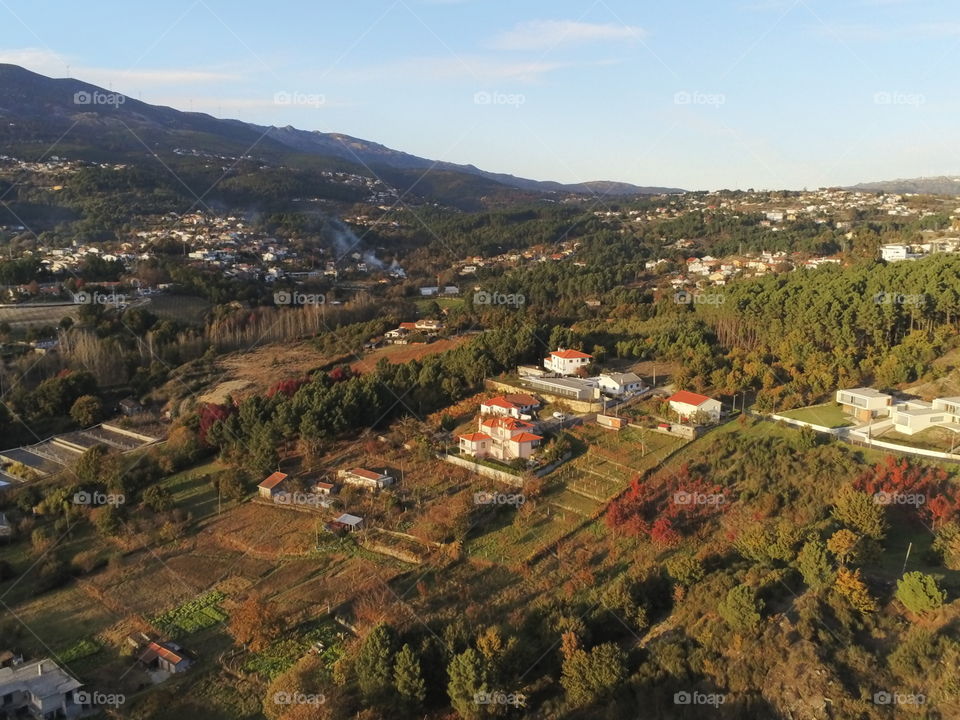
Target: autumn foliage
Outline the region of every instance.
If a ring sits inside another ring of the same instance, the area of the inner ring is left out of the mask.
[[[857,489],[871,495],[885,494],[888,498],[918,496],[924,499],[920,502],[912,504],[893,501],[891,507],[904,510],[915,510],[923,521],[932,523],[935,527],[956,518],[960,512],[960,497],[948,481],[947,473],[941,468],[928,467],[912,464],[906,459],[898,459],[891,455],[877,465],[861,474],[854,483]]]
[[[683,537],[694,533],[706,519],[724,510],[729,499],[723,495],[723,488],[709,483],[692,473],[686,463],[676,473],[660,473],[647,480],[635,478],[627,492],[611,504],[606,515],[606,521],[609,527],[637,536],[647,535],[655,544],[666,546],[675,545]]]

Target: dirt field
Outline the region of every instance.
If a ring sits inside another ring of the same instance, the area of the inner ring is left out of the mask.
[[[35,326],[56,326],[64,316],[76,320],[79,306],[70,304],[56,305],[28,305],[13,307],[0,307],[0,322],[6,322],[13,328],[25,328]]]
[[[280,380],[302,378],[311,371],[334,360],[319,353],[309,342],[301,341],[296,343],[267,345],[244,353],[235,353],[228,356],[221,363],[229,381],[222,384],[239,383],[248,392],[263,392]],[[219,392],[217,387],[211,394]]]
[[[378,361],[382,358],[386,358],[392,364],[401,364],[455,348],[467,341],[471,337],[466,335],[450,339],[444,339],[428,344],[391,345],[380,348],[364,355],[363,359],[350,365],[353,370],[359,372],[368,372],[374,369]]]

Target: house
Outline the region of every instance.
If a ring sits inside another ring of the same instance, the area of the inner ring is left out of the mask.
[[[524,394],[510,394],[499,396],[483,401],[480,406],[480,412],[485,415],[503,415],[521,419],[529,419],[533,411],[540,407],[540,401],[532,395]]]
[[[884,261],[891,262],[918,259],[924,257],[922,252],[915,252],[911,246],[902,244],[889,244],[881,246],[881,257]]]
[[[444,325],[441,321],[432,319],[422,319],[415,322],[414,325],[415,329],[424,332],[435,332],[443,329]]]
[[[641,378],[632,372],[624,373],[611,372],[600,374],[597,379],[599,387],[602,393],[616,397],[621,397],[630,395],[642,391],[644,388]]]
[[[692,420],[700,414],[711,422],[719,422],[722,406],[719,401],[700,394],[682,390],[668,398],[669,407],[680,416],[681,420]]]
[[[407,341],[407,336],[412,333],[417,331],[417,324],[413,322],[403,322],[399,324],[398,328],[388,331],[384,334],[384,338],[389,342],[396,344],[405,344]]]
[[[120,412],[126,416],[133,416],[142,413],[144,409],[143,405],[132,397],[128,397],[121,400],[118,404]]]
[[[561,348],[550,353],[548,357],[544,359],[544,366],[546,369],[561,375],[567,376],[576,375],[579,369],[588,365],[593,359],[591,355],[577,350],[565,349]]]
[[[348,470],[342,470],[338,472],[338,476],[342,479],[344,483],[369,489],[379,490],[391,485],[394,481],[393,477],[385,473],[380,473],[363,468],[358,467]]]
[[[287,479],[288,475],[279,471],[273,473],[258,485],[258,490],[259,496],[268,499],[272,499],[282,491],[281,485]]]
[[[0,715],[5,717],[28,716],[40,719],[59,717],[64,718],[75,718],[80,716],[84,709],[75,694],[82,684],[52,660],[44,659],[0,668]]]
[[[479,458],[491,457],[498,460],[506,461],[531,458],[536,447],[540,445],[543,438],[533,432],[537,428],[533,423],[507,416],[486,416],[481,415],[478,422],[478,432],[458,436],[460,452]]]
[[[337,493],[337,486],[333,483],[326,481],[318,481],[311,486],[311,491],[319,495],[332,495]]]
[[[931,427],[945,427],[960,432],[960,397],[936,398],[931,402],[912,400],[895,404],[890,414],[893,421],[895,431],[907,435],[912,435]]]
[[[858,420],[866,422],[877,417],[885,416],[889,414],[893,398],[889,395],[878,391],[872,388],[863,387],[836,391],[836,402],[841,405],[844,412],[852,415]]]
[[[149,641],[139,658],[139,662],[149,668],[154,668],[168,673],[175,674],[185,671],[193,664],[193,660],[185,653],[181,647],[173,643],[165,642]]]
[[[363,529],[363,518],[348,513],[344,513],[328,524],[328,528],[335,532],[345,531],[350,532],[355,532]]]

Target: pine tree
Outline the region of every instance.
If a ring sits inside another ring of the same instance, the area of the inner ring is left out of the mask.
[[[897,583],[896,598],[910,611],[919,614],[928,613],[941,608],[946,599],[946,594],[938,585],[934,577],[920,572],[907,572]]]
[[[419,657],[408,644],[404,644],[395,657],[394,672],[394,685],[404,706],[409,710],[419,709],[426,697],[426,684],[423,678]]]
[[[479,694],[487,693],[489,689],[481,657],[473,648],[469,648],[463,652],[453,657],[448,668],[449,681],[447,691],[453,708],[464,718],[470,719],[479,717],[482,705],[478,705],[477,700]]]
[[[720,604],[718,610],[721,616],[732,628],[740,630],[749,630],[759,626],[761,619],[760,611],[763,607],[763,601],[757,599],[753,590],[745,585],[741,585],[733,588],[728,592],[724,600]]]
[[[393,684],[393,661],[395,641],[392,628],[385,624],[379,624],[368,634],[361,645],[356,664],[357,677],[361,692],[366,700],[376,703],[382,701],[388,694]]]
[[[828,585],[832,579],[832,572],[825,545],[821,540],[816,539],[805,543],[797,557],[797,565],[805,583],[814,591],[818,590]]]

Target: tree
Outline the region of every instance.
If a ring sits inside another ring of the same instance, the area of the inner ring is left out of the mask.
[[[228,629],[236,644],[241,645],[257,653],[264,649],[283,632],[284,626],[282,618],[278,613],[275,605],[251,594],[231,615]]]
[[[759,626],[761,619],[760,613],[764,605],[763,601],[755,597],[754,590],[744,585],[740,585],[729,590],[725,598],[720,604],[718,610],[722,618],[733,628],[739,630],[751,630]]]
[[[702,562],[692,555],[688,553],[677,553],[669,558],[666,562],[666,569],[671,578],[684,587],[689,587],[704,578],[705,570]]]
[[[931,576],[917,571],[905,574],[897,583],[896,598],[910,611],[917,614],[925,614],[941,608],[946,599],[946,594],[938,585],[935,578]]]
[[[841,567],[836,574],[835,587],[837,592],[849,602],[853,608],[864,614],[874,612],[878,609],[876,602],[870,595],[861,578],[859,568],[851,572],[847,567]]]
[[[448,667],[448,675],[449,679],[447,690],[452,706],[461,716],[470,720],[480,715],[479,706],[476,701],[478,694],[489,692],[488,682],[482,660],[478,652],[472,648],[468,648],[464,651],[454,656]]]
[[[356,664],[358,680],[361,692],[366,700],[372,703],[382,702],[388,695],[393,684],[393,661],[395,650],[395,634],[389,625],[382,623],[374,627],[363,640]]]
[[[597,646],[588,652],[582,649],[570,633],[565,633],[562,645],[563,660],[561,674],[561,682],[566,692],[568,702],[575,707],[581,707],[590,703],[607,694],[623,681],[625,674],[625,654],[615,643],[605,643]]]
[[[887,530],[887,523],[884,506],[880,504],[870,495],[858,491],[851,486],[845,486],[836,497],[833,513],[837,520],[867,537],[878,541],[883,539]]]
[[[844,528],[837,531],[828,539],[826,547],[837,559],[840,564],[845,566],[848,560],[855,560],[857,556],[857,549],[860,539],[854,532]]]
[[[404,644],[396,655],[394,667],[394,686],[403,704],[409,712],[418,709],[426,699],[426,684],[423,677],[419,658],[408,644]]]
[[[81,395],[73,404],[70,410],[70,417],[79,425],[85,428],[94,425],[102,419],[103,413],[103,406],[101,400],[97,397],[93,395]]]
[[[142,495],[142,500],[145,505],[156,512],[161,512],[172,509],[174,504],[171,493],[167,488],[157,485],[146,488]]]
[[[797,565],[804,581],[810,589],[816,591],[830,584],[833,575],[826,548],[823,542],[817,538],[804,544],[797,558]]]

